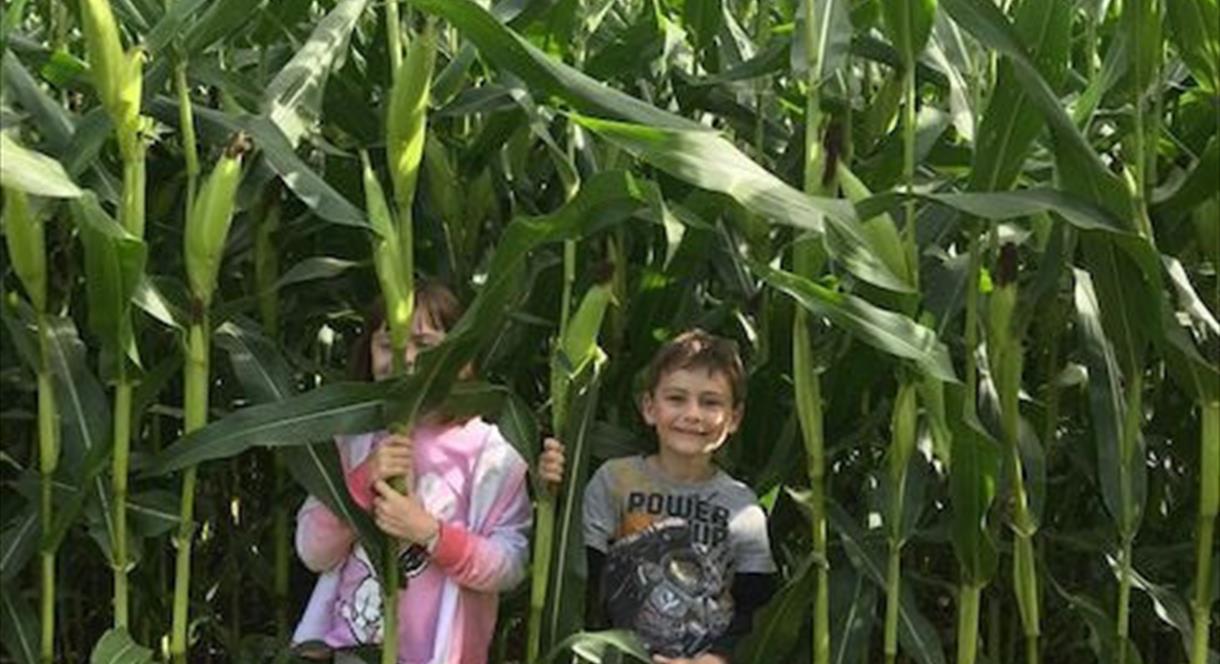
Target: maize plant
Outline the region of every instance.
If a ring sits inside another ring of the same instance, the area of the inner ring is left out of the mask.
[[[311,494],[351,525],[384,584],[382,606],[397,607],[396,551],[348,494],[333,435],[409,426],[426,409],[493,420],[532,468],[544,427],[569,448],[563,486],[533,486],[532,578],[500,593],[488,662],[625,661],[647,655],[623,632],[590,632],[599,585],[587,572],[580,512],[586,481],[603,460],[654,451],[653,431],[638,416],[641,374],[662,342],[694,326],[738,342],[749,374],[743,421],[715,462],[754,492],[766,513],[777,589],[736,644],[732,662],[1172,662],[1215,663],[1220,368],[1220,7],[1215,0],[877,0],[610,0],[595,2],[437,0],[257,2],[19,0],[0,9],[0,284],[0,661],[288,661],[314,576],[292,555],[293,512]],[[355,382],[362,312],[381,296],[396,356],[407,346],[416,275],[440,279],[467,305],[442,343],[387,382]],[[393,661],[396,613],[385,613],[387,641],[335,656]]]
[[[242,177],[242,156],[249,147],[247,138],[239,133],[226,148],[203,185],[187,216],[183,240],[183,252],[191,303],[191,312],[184,343],[182,406],[184,434],[205,426],[208,417],[211,341],[210,310],[216,289],[221,260],[235,210],[237,189]],[[175,661],[186,661],[194,512],[198,469],[188,466],[183,475],[177,539],[173,612],[173,630],[171,634],[170,652]]]

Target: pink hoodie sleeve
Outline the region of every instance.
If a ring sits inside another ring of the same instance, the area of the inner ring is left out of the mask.
[[[312,571],[318,573],[331,569],[345,559],[350,553],[357,536],[353,528],[343,519],[335,514],[323,503],[310,495],[298,513],[295,543],[298,554],[305,566]],[[372,503],[368,460],[345,473],[345,480],[350,493],[360,507],[368,511]]]
[[[510,471],[513,475],[506,480],[495,500],[486,524],[476,532],[458,523],[442,522],[437,542],[432,554],[433,562],[459,584],[471,589],[484,592],[502,591],[512,588],[524,578],[528,557],[528,533],[531,521],[530,506],[525,486],[525,464],[517,459]]]

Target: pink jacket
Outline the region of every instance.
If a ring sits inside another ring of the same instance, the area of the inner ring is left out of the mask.
[[[426,508],[443,524],[429,564],[399,595],[399,663],[404,664],[485,664],[496,618],[499,591],[513,587],[525,577],[531,511],[525,485],[527,464],[494,426],[475,418],[460,424],[422,425],[413,430],[415,487]],[[296,549],[304,564],[321,575],[292,640],[296,643],[319,639],[336,648],[381,642],[381,596],[373,565],[351,526],[311,495],[297,516]],[[373,498],[367,459],[385,432],[336,437],[349,489],[358,504],[368,509]]]

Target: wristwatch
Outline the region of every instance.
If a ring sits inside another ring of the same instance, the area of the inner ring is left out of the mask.
[[[428,563],[429,553],[425,546],[417,543],[413,543],[402,551],[400,553],[398,557],[398,564],[400,572],[400,580],[405,585],[406,580],[415,576],[421,573]]]
[[[423,543],[413,543],[403,550],[398,557],[398,564],[400,572],[400,578],[404,584],[406,579],[416,576],[421,573],[428,563],[430,554],[434,549],[439,539],[440,531],[440,521],[436,520],[437,527],[433,534]]]

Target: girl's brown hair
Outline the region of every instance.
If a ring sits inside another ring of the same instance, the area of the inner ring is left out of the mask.
[[[432,327],[447,332],[451,330],[460,318],[463,312],[462,306],[453,291],[440,281],[433,279],[417,279],[415,291],[415,313],[427,316]],[[386,321],[385,305],[383,299],[378,297],[369,307],[364,317],[364,324],[360,334],[351,348],[348,365],[354,379],[372,382],[371,349],[373,337]]]

